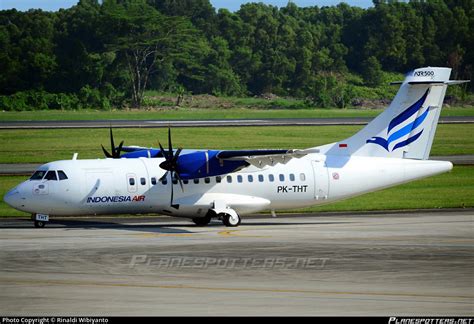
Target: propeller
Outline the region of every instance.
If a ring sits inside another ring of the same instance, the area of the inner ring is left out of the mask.
[[[113,153],[110,153],[105,149],[103,145],[101,145],[103,151],[106,157],[109,158],[119,159],[121,150],[124,143],[124,141],[121,141],[118,147],[115,147],[114,142],[112,128],[110,125],[110,134],[111,148],[111,152]]]
[[[168,150],[167,152],[159,142],[159,146],[162,154],[166,161],[161,162],[160,165],[161,168],[167,171],[161,180],[166,178],[169,172],[171,175],[171,193],[170,206],[176,209],[180,209],[178,204],[173,204],[174,191],[173,180],[177,180],[178,181],[182,191],[184,191],[183,183],[178,171],[178,159],[181,152],[183,148],[178,148],[175,153],[173,150],[171,135],[171,130],[172,129],[168,128]]]

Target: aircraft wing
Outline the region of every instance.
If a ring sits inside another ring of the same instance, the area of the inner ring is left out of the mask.
[[[300,158],[308,154],[315,153],[319,153],[319,149],[292,149],[290,150],[241,150],[221,151],[217,153],[216,158],[221,160],[236,161],[244,161],[256,167],[261,168],[274,165],[278,163],[287,164],[292,158]]]

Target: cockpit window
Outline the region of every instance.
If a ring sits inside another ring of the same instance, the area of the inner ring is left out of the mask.
[[[64,180],[68,179],[68,178],[64,171],[60,170],[57,171],[57,172],[59,180]]]
[[[48,171],[44,179],[47,180],[52,180],[57,181],[57,176],[55,171]]]
[[[30,178],[30,180],[39,180],[43,179],[43,178],[46,173],[46,171],[42,171],[41,170],[34,172],[34,173]]]

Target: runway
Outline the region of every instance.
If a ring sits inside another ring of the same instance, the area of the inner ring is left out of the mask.
[[[472,316],[474,312],[474,227],[474,209],[462,210],[395,213],[336,213],[316,215],[291,215],[274,218],[267,216],[248,216],[238,228],[226,228],[217,220],[207,227],[196,227],[186,220],[161,217],[69,219],[57,220],[43,229],[36,229],[26,220],[0,219],[0,301],[2,316],[15,315],[35,316],[56,314],[67,315],[386,315]]]
[[[374,118],[366,117],[352,118],[348,117],[346,118],[280,118],[258,119],[229,119],[195,120],[80,120],[76,121],[72,120],[62,121],[0,121],[0,129],[50,129],[89,128],[108,128],[111,126],[115,128],[132,128],[195,127],[224,127],[263,126],[318,126],[341,125],[365,125]],[[451,116],[447,117],[440,117],[439,124],[474,124],[474,116],[468,116],[454,117]]]

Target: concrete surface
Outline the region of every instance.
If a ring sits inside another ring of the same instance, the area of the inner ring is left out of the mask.
[[[265,216],[244,218],[239,228],[226,228],[217,220],[207,227],[196,227],[186,220],[167,218],[142,218],[66,219],[57,220],[43,229],[34,229],[28,220],[0,219],[0,312],[2,316],[79,315],[386,315],[472,316],[474,312],[474,210],[364,214],[296,215],[274,218]]]

